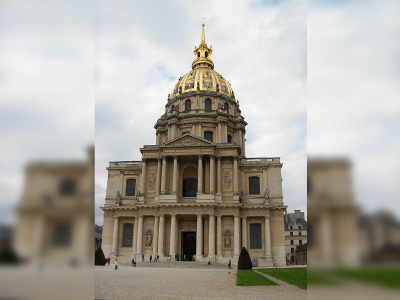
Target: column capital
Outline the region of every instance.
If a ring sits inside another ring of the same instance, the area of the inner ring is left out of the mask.
[[[200,214],[196,214],[197,217],[200,217],[198,216],[202,217],[202,216],[201,212]]]
[[[210,154],[209,157],[211,158],[215,158],[215,155],[214,154]]]
[[[268,166],[266,166],[262,167],[263,170],[267,170],[268,168]]]
[[[202,159],[203,155],[199,154],[197,155],[198,157],[198,159]]]
[[[233,156],[234,161],[235,160],[238,160],[240,158],[238,157],[240,156],[237,155]]]
[[[142,162],[144,162],[144,164],[147,160],[147,158],[142,158]]]
[[[265,219],[270,219],[270,216],[264,216]]]
[[[214,156],[218,159],[221,159],[221,155],[216,155]]]
[[[167,155],[162,155],[162,158],[163,160],[167,158]]]
[[[162,159],[162,157],[158,157],[157,160],[159,163]]]
[[[173,156],[174,160],[177,159],[178,159],[179,155],[178,154],[174,154]]]

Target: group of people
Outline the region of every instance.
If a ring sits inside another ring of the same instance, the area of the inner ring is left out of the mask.
[[[154,255],[154,261],[154,262],[158,262],[159,260],[159,255]],[[150,254],[149,261],[152,262],[153,260],[153,256],[151,255]],[[142,256],[142,262],[145,262],[145,258],[143,253]],[[134,260],[136,261],[135,257],[133,260],[132,258],[132,265]]]

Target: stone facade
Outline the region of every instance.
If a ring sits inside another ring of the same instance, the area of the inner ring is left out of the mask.
[[[279,157],[245,158],[245,122],[230,85],[223,77],[213,70],[214,65],[211,59],[212,50],[205,43],[203,26],[201,45],[195,50],[195,60],[192,65],[193,70],[181,77],[168,98],[164,113],[155,124],[157,144],[141,147],[142,160],[110,162],[108,168],[108,181],[104,209],[103,240],[103,249],[106,256],[126,264],[134,257],[156,255],[162,257],[179,255],[180,259],[203,261],[225,262],[239,256],[241,247],[246,247],[251,257],[258,258],[260,266],[285,266],[284,214],[286,207],[283,203],[281,172],[282,164]]]
[[[304,213],[299,210],[295,210],[294,213],[285,214],[285,250],[286,260],[288,265],[299,264],[303,264],[304,259],[298,260],[297,250],[298,246],[303,245],[307,243],[307,222],[304,218]],[[305,248],[306,253],[307,249],[308,248]],[[305,250],[300,247],[303,251]]]

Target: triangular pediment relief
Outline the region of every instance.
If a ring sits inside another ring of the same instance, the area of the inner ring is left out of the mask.
[[[214,144],[213,143],[209,141],[191,134],[186,134],[184,135],[179,137],[167,142],[168,143],[163,144],[162,147],[181,147],[200,146],[211,146]]]

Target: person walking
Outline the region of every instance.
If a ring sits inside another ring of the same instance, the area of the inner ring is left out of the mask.
[[[134,257],[133,262],[134,267],[136,267],[136,257],[135,259]]]
[[[119,261],[115,260],[115,270],[119,269],[118,268],[118,262]]]
[[[228,265],[229,269],[231,269],[231,261],[230,259]]]
[[[152,255],[150,253],[150,264],[152,261]]]
[[[159,255],[157,253],[157,262],[159,262]]]
[[[108,257],[107,262],[108,260],[108,265],[110,265],[110,257]]]
[[[144,257],[144,253],[142,256],[142,262],[144,262],[145,261]]]

